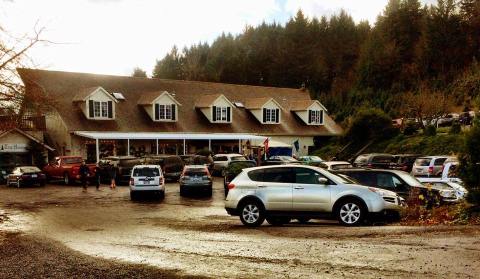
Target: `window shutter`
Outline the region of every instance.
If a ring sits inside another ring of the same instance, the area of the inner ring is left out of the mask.
[[[173,104],[171,106],[171,111],[172,115],[171,116],[171,120],[175,121],[176,119],[176,106],[177,105]]]
[[[230,112],[231,114],[231,108],[229,107],[227,107],[227,122],[230,122],[231,117]]]
[[[263,121],[265,124],[266,120],[266,110],[267,112],[266,108],[263,108]]]
[[[94,106],[93,102],[94,104],[93,100],[89,100],[89,116],[90,118],[94,118]]]
[[[108,101],[108,118],[112,119],[113,117],[113,106],[112,101]]]
[[[322,110],[320,110],[320,124],[323,124],[324,111]]]
[[[276,119],[276,123],[279,123],[279,109],[276,109],[275,112]]]
[[[159,104],[157,103],[156,102],[154,112],[154,116],[155,120],[159,120],[159,109],[160,111],[159,106]]]
[[[216,106],[213,106],[212,109],[212,121],[216,121]]]
[[[308,124],[311,124],[312,120],[312,111],[311,110],[307,111],[309,112],[308,115]]]

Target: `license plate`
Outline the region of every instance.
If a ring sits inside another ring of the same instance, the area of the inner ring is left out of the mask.
[[[198,177],[193,177],[192,180],[195,181],[199,181],[202,180]]]
[[[32,174],[31,177],[33,178],[37,178],[37,175],[36,174]]]
[[[144,181],[144,184],[150,184],[150,181]]]

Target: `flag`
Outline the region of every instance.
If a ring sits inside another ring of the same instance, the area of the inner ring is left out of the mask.
[[[267,137],[263,143],[265,150],[265,154],[269,153],[268,152],[269,146],[269,138]]]
[[[299,140],[297,139],[293,144],[295,148],[296,152],[298,152],[300,148],[299,144]]]

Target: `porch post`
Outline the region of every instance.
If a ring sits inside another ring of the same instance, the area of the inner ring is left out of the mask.
[[[186,155],[186,139],[183,139],[183,155]]]
[[[156,139],[156,153],[158,156],[159,152],[159,148],[158,139]]]
[[[239,154],[242,154],[242,150],[241,139],[239,139],[239,147],[238,151],[239,149]]]
[[[96,138],[96,163],[100,162],[99,161],[100,154],[99,153],[99,140],[100,139]]]
[[[208,144],[209,148],[208,146],[210,152],[212,149],[211,143],[211,139],[209,139],[208,143],[209,141],[209,146]]]
[[[127,156],[130,156],[130,141],[131,140],[127,139]]]

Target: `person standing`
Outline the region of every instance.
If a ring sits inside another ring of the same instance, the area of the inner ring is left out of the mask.
[[[108,164],[108,172],[110,179],[111,182],[110,187],[111,189],[115,189],[116,187],[116,170],[114,165],[110,162]]]
[[[89,169],[85,162],[85,160],[83,160],[79,170],[80,175],[81,179],[82,187],[83,185],[83,190],[86,191],[87,189],[87,182],[89,171]]]
[[[94,169],[95,177],[96,189],[99,190],[100,186],[100,171],[99,164],[97,163]]]

